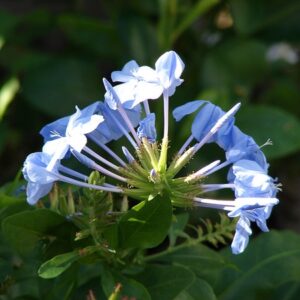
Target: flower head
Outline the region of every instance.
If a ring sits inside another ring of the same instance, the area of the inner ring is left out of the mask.
[[[183,81],[181,75],[185,66],[176,52],[170,51],[163,54],[155,63],[155,69],[147,66],[140,66],[133,60],[129,61],[121,71],[112,72],[112,81],[122,83],[112,86],[105,78],[103,82],[106,90],[104,102],[96,102],[81,110],[77,108],[75,113],[71,116],[63,118],[45,126],[41,131],[45,141],[43,152],[30,154],[24,163],[23,174],[28,183],[27,188],[27,201],[33,205],[50,191],[55,180],[79,186],[114,193],[118,193],[140,201],[149,201],[158,195],[170,200],[173,205],[182,207],[193,206],[208,207],[227,211],[229,217],[238,218],[235,235],[232,244],[232,249],[235,254],[243,252],[247,245],[251,234],[251,222],[255,222],[262,231],[268,231],[266,221],[269,217],[272,209],[279,201],[276,197],[277,189],[272,178],[267,174],[268,164],[263,153],[252,137],[245,134],[235,124],[235,115],[241,106],[240,102],[226,112],[219,107],[205,100],[195,100],[179,106],[172,113],[177,122],[195,112],[195,117],[192,123],[191,134],[172,159],[168,155],[169,146],[174,144],[169,141],[168,133],[169,121],[169,98]],[[218,159],[190,174],[182,175],[184,168],[206,143],[215,143],[224,150],[226,159],[222,161]],[[69,158],[70,153],[83,165],[90,170],[99,172],[106,177],[105,184],[89,184],[87,174],[69,168],[64,165],[65,160]],[[150,110],[149,99],[156,99],[163,96],[163,134],[157,131],[156,120],[161,120]],[[227,166],[228,170],[227,182],[219,184],[205,184],[205,177]],[[198,197],[201,195],[224,188],[233,190],[233,200],[221,200]],[[120,151],[114,152],[108,143],[118,140]]]

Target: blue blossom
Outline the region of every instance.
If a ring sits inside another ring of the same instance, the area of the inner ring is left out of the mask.
[[[243,133],[238,127],[234,126],[233,127],[230,133],[230,141],[224,149],[226,152],[226,156],[227,160],[233,163],[239,160],[244,159],[252,160],[259,164],[267,172],[268,166],[265,156],[258,145],[256,143],[253,138]]]
[[[155,114],[153,113],[151,113],[139,123],[140,125],[138,128],[137,133],[140,139],[145,138],[147,138],[150,143],[154,143],[156,141],[157,133],[156,135],[155,120]]]
[[[195,100],[178,107],[173,110],[173,116],[177,122],[186,116],[196,112],[196,115],[192,124],[191,132],[193,137],[200,142],[203,139],[219,119],[224,116],[225,112],[215,105],[207,101],[203,100]],[[227,121],[207,142],[210,143],[214,142],[224,149],[229,142],[230,144],[230,133],[232,129],[234,121],[234,117],[232,115]]]
[[[250,226],[250,222],[256,222],[257,225],[262,231],[267,232],[268,228],[266,224],[266,221],[269,217],[273,206],[278,204],[278,199],[274,198],[239,198],[235,200],[237,203],[235,209],[228,213],[228,216],[233,217],[240,217],[237,223],[236,227],[236,231],[231,247],[234,254],[242,253],[245,249],[248,243],[249,237],[252,233]]]
[[[51,123],[46,125],[40,130],[40,134],[43,136],[44,140],[45,143],[50,140],[56,139],[59,137],[66,136],[66,131],[69,121],[72,116],[68,116],[59,119]],[[91,116],[98,113],[99,109],[100,102],[98,101],[94,103],[81,110],[81,114],[86,117]]]
[[[83,187],[131,196],[142,201],[167,191],[173,205],[184,207],[191,205],[226,210],[230,217],[239,217],[231,250],[236,254],[243,252],[249,241],[249,237],[252,233],[251,222],[255,222],[262,231],[269,231],[266,222],[270,215],[273,207],[279,202],[276,197],[277,189],[272,178],[268,174],[268,165],[266,158],[254,139],[241,131],[234,123],[234,116],[240,107],[240,103],[233,106],[229,111],[225,112],[219,107],[205,100],[194,100],[178,107],[172,113],[177,122],[188,115],[195,114],[191,129],[191,134],[169,163],[168,151],[171,142],[168,135],[169,119],[169,98],[183,81],[181,77],[184,68],[184,64],[176,52],[170,51],[159,57],[155,64],[155,69],[147,66],[140,66],[133,60],[127,63],[121,71],[112,72],[112,81],[121,83],[113,86],[104,78],[103,82],[106,90],[104,102],[98,101],[81,110],[77,108],[75,114],[58,120],[42,128],[41,133],[45,141],[43,152],[30,154],[25,161],[23,171],[24,176],[27,181],[27,201],[33,205],[42,197],[49,193],[56,180]],[[222,162],[218,159],[189,174],[182,175],[185,167],[206,143],[216,143],[224,150],[226,159]],[[118,186],[108,183],[99,186],[88,183],[88,174],[84,174],[63,165],[67,153],[71,153],[82,165],[118,182]],[[156,99],[163,96],[163,133],[161,141],[157,138],[155,114],[151,112],[147,99]],[[222,200],[207,198],[202,198],[198,196],[221,189],[229,189],[234,191],[233,200]],[[228,168],[227,183],[205,183],[205,177],[225,167]],[[109,143],[120,139],[122,136],[121,157],[111,149]],[[94,143],[96,149],[89,147],[90,141]]]
[[[180,85],[184,81],[180,77],[183,71],[185,66],[183,62],[176,52],[170,51],[165,53],[156,61],[155,65],[155,69],[157,73],[160,80],[160,83],[168,96],[172,96],[175,92],[176,87]]]
[[[234,176],[235,194],[236,197],[260,197],[271,198],[275,196],[277,191],[274,181],[271,177],[266,174],[265,170],[258,165],[255,161],[247,160],[240,160],[232,166]]]
[[[64,158],[66,154],[70,148],[74,149],[79,152],[83,149],[87,142],[87,139],[85,135],[91,132],[97,128],[100,123],[104,120],[102,116],[98,115],[91,115],[89,110],[83,111],[76,107],[76,113],[69,118],[64,137],[58,135],[56,139],[51,140],[45,143],[43,147],[43,152],[47,153],[52,157],[51,161],[48,165],[48,169],[52,169],[54,166],[56,161]]]
[[[96,129],[87,135],[90,137],[96,142],[105,144],[113,140],[117,140],[124,135],[124,130],[128,132],[129,130],[126,124],[122,118],[121,119],[120,113],[116,110],[111,109],[107,103],[99,102],[98,114],[102,115],[104,117],[104,121],[100,123]],[[141,112],[141,108],[139,105],[131,109],[124,108],[131,121],[134,127],[135,127],[139,124]],[[118,120],[118,122],[115,121]]]
[[[24,177],[28,182],[26,193],[27,193],[27,200],[29,204],[33,205],[41,198],[48,194],[52,188],[53,184],[57,179],[55,172],[57,171],[58,165],[57,163],[54,165],[51,172],[46,169],[51,160],[51,156],[45,153],[39,152],[29,154],[24,163],[24,166],[22,170]]]
[[[112,73],[112,80],[115,82],[124,82],[121,84],[114,86],[115,93],[117,94],[121,102],[126,105],[130,104],[130,108],[148,99],[157,99],[164,93],[169,96],[173,95],[177,86],[179,86],[183,81],[180,77],[184,68],[184,64],[176,52],[170,51],[163,54],[155,63],[155,70],[147,66],[139,67],[135,61],[131,61],[125,65],[121,71],[116,71]],[[106,97],[110,97],[107,94]]]

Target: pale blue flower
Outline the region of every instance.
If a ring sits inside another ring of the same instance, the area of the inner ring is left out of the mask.
[[[168,51],[158,58],[155,64],[155,69],[157,73],[160,80],[160,84],[162,85],[164,90],[168,96],[172,96],[175,92],[176,87],[180,85],[184,81],[180,77],[184,69],[185,65],[181,59],[175,51]]]
[[[46,125],[40,130],[40,134],[43,136],[44,140],[45,143],[50,140],[57,139],[60,135],[61,137],[66,135],[66,130],[69,122],[72,115],[70,116],[64,117],[57,120],[51,123]],[[86,117],[91,116],[98,113],[99,112],[99,108],[100,102],[98,101],[81,110],[81,114]]]
[[[226,156],[227,160],[233,163],[239,160],[243,159],[252,160],[259,164],[266,172],[268,168],[268,164],[264,155],[260,148],[256,143],[253,138],[245,134],[237,127],[233,126],[228,139],[229,142],[224,149],[226,152]]]
[[[279,202],[276,197],[277,189],[272,178],[267,174],[268,164],[264,155],[260,148],[252,138],[241,131],[234,123],[234,116],[242,104],[238,103],[225,113],[221,108],[207,101],[201,100],[192,101],[178,107],[172,113],[177,122],[188,115],[195,114],[190,135],[169,164],[170,156],[167,151],[174,142],[168,137],[169,119],[169,98],[183,81],[181,77],[185,65],[175,51],[169,51],[160,56],[155,64],[155,69],[147,66],[140,66],[133,60],[127,63],[121,71],[112,72],[112,81],[121,83],[113,87],[105,78],[103,81],[106,91],[104,103],[98,101],[81,110],[76,107],[76,113],[71,116],[63,118],[45,126],[41,131],[45,141],[42,153],[34,153],[28,156],[24,164],[23,173],[27,182],[27,202],[34,204],[51,190],[54,182],[59,181],[98,190],[124,194],[130,197],[131,193],[140,200],[149,199],[149,191],[156,190],[155,184],[159,183],[158,190],[164,189],[166,183],[167,189],[174,188],[174,196],[171,200],[174,205],[185,206],[187,201],[199,206],[225,210],[230,217],[239,217],[231,250],[236,254],[243,252],[247,245],[251,234],[251,222],[255,222],[262,231],[269,231],[265,221],[270,217],[273,206]],[[190,174],[182,175],[185,166],[206,143],[216,143],[224,150],[226,158],[223,162],[218,159]],[[60,160],[66,157],[66,153],[71,153],[83,165],[117,181],[119,187],[106,182],[101,186],[89,184],[87,175],[62,165]],[[147,143],[155,143],[157,139],[155,114],[151,112],[147,99],[156,99],[163,95],[163,134],[161,142],[150,147]],[[198,197],[199,195],[222,189],[230,189],[234,191],[234,200],[220,200]],[[107,145],[110,141],[120,139],[123,135],[133,148],[128,150],[125,146],[120,145],[124,156],[131,166],[126,163]],[[202,183],[204,178],[225,167],[230,167],[226,183]],[[91,141],[116,161],[111,162],[106,157],[87,145],[87,141]],[[168,180],[177,180],[179,188]],[[144,143],[146,151],[140,151]],[[147,116],[141,121],[141,115]]]
[[[234,177],[235,193],[235,197],[262,197],[271,198],[275,196],[277,191],[274,181],[271,177],[266,174],[265,170],[260,167],[255,161],[247,160],[241,160],[236,162],[232,167]]]
[[[114,86],[115,93],[117,94],[120,101],[126,107],[132,107],[148,99],[158,99],[164,92],[168,97],[173,95],[177,86],[179,86],[183,81],[180,77],[184,68],[184,64],[178,55],[174,51],[170,51],[163,54],[155,63],[155,70],[147,66],[143,66],[139,67],[135,61],[131,61],[125,65],[121,71],[116,71],[112,73],[112,80],[115,82],[124,82],[121,84]],[[109,94],[105,96],[109,99]]]
[[[220,118],[225,115],[225,112],[215,105],[207,101],[203,100],[195,100],[178,107],[173,110],[173,116],[176,121],[180,121],[184,117],[193,113],[196,113],[192,126],[191,131],[192,135],[196,140],[201,141],[207,134]],[[230,135],[234,122],[234,118],[232,115],[227,121],[206,143],[216,143],[224,149],[228,143],[230,143],[231,136]]]
[[[147,138],[150,143],[154,143],[156,140],[157,135],[155,125],[155,115],[156,114],[152,113],[148,115],[139,123],[140,125],[138,128],[137,133],[139,138]]]
[[[79,152],[84,148],[87,142],[86,134],[90,133],[96,129],[100,123],[104,121],[103,116],[97,115],[91,115],[89,110],[84,112],[80,111],[80,109],[76,107],[76,113],[72,115],[69,119],[64,136],[59,136],[55,139],[49,141],[44,144],[43,148],[43,152],[47,153],[52,157],[51,162],[47,167],[50,171],[52,169],[56,161],[64,158],[66,154],[69,150],[71,148]]]
[[[100,142],[104,144],[108,143],[112,140],[117,140],[124,135],[122,128],[128,132],[129,130],[126,124],[122,118],[121,119],[120,113],[116,110],[111,109],[107,103],[100,102],[99,105],[98,113],[104,117],[104,121],[99,124],[95,130],[88,134],[88,137],[90,137],[96,142]],[[140,104],[132,109],[125,109],[125,110],[133,125],[135,128],[139,124],[140,120],[141,110]]]
[[[27,193],[27,200],[29,204],[33,205],[41,198],[48,194],[52,188],[53,184],[57,179],[56,173],[58,166],[57,162],[54,166],[51,172],[46,169],[51,160],[51,156],[45,153],[39,152],[29,154],[24,163],[24,166],[22,170],[24,177],[28,182],[26,193]]]
[[[278,199],[274,198],[236,198],[236,207],[232,211],[228,213],[228,216],[233,217],[241,217],[237,223],[236,227],[236,231],[231,247],[234,254],[238,254],[243,252],[247,245],[249,237],[252,233],[250,226],[250,221],[255,222],[260,229],[265,232],[269,231],[265,221],[269,218],[273,206],[279,203]]]

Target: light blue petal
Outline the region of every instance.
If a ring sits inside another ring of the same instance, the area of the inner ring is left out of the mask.
[[[111,109],[116,110],[117,110],[118,106],[119,104],[120,106],[120,100],[112,85],[104,78],[103,79],[103,83],[106,91],[105,96],[105,101]]]
[[[48,141],[58,138],[60,136],[65,136],[67,125],[69,121],[70,117],[71,116],[67,116],[67,117],[62,118],[55,121],[51,123],[46,125],[40,130],[40,134],[43,136],[45,144]]]
[[[100,102],[99,107],[100,114],[104,116],[104,122],[100,123],[100,124],[89,136],[93,139],[97,140],[100,142],[105,144],[112,140],[117,140],[123,136],[123,132],[116,123],[116,119],[128,132],[129,130],[127,125],[117,110],[112,110],[107,103]],[[140,123],[141,106],[137,105],[132,109],[125,109],[126,112],[134,128]]]
[[[121,71],[116,71],[112,72],[111,77],[113,82],[126,82],[130,80],[134,79],[135,74],[138,70],[139,69],[139,65],[133,60],[132,60],[127,63],[126,63]]]
[[[255,161],[247,160],[241,160],[236,162],[232,167],[234,177],[235,193],[235,197],[262,197],[271,198],[276,195],[276,187],[272,178],[266,174],[265,170],[258,165]]]
[[[32,205],[33,205],[41,198],[50,192],[54,182],[58,179],[55,173],[57,171],[57,167],[54,168],[54,173],[50,173],[46,168],[52,157],[42,152],[37,152],[31,154],[26,158],[22,172],[23,172],[24,177],[28,182],[26,191],[27,195],[27,202]]]
[[[30,181],[35,183],[46,184],[53,182],[57,180],[57,176],[55,176],[55,172],[57,171],[58,165],[58,164],[54,167],[53,172],[49,172],[46,168],[49,163],[51,160],[51,156],[45,153],[41,152],[38,152],[28,155],[24,163],[24,166],[22,171],[26,180]]]
[[[239,160],[244,159],[252,160],[256,162],[267,172],[269,166],[263,153],[260,148],[253,139],[253,138],[247,135],[242,132],[235,126],[234,126],[230,135],[231,137],[231,142],[227,144],[224,150],[226,150],[226,156],[227,160],[234,163]]]
[[[28,182],[26,190],[27,200],[27,202],[31,205],[35,205],[38,201],[40,199],[48,194],[51,190],[53,186],[53,183],[45,184],[43,184]]]
[[[207,101],[201,100],[194,100],[196,101],[191,101],[185,104],[175,108],[173,111],[173,116],[177,122],[187,115],[191,114],[198,110],[203,104],[207,103]]]
[[[185,66],[183,62],[177,53],[173,51],[170,51],[165,53],[156,61],[155,66],[156,71],[160,79],[161,84],[166,91],[168,92],[168,96],[172,96],[175,92],[175,88],[180,85],[183,81],[180,77],[183,71]]]
[[[236,227],[236,231],[231,245],[232,253],[235,254],[239,254],[243,252],[246,248],[248,244],[249,240],[249,235],[251,235],[250,223],[248,219],[241,217],[237,223]]]
[[[150,143],[154,143],[156,140],[157,135],[155,125],[155,114],[153,113],[151,113],[145,118],[141,121],[137,131],[138,136],[140,139],[145,138],[147,138]]]

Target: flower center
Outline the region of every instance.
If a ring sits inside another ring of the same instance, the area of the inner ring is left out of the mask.
[[[157,143],[150,144],[147,139],[143,138],[142,142],[136,153],[137,158],[121,170],[122,175],[127,178],[128,185],[124,190],[125,194],[139,200],[150,200],[158,195],[165,196],[171,199],[173,205],[183,207],[192,206],[193,198],[201,193],[202,189],[199,183],[203,177],[198,177],[191,180],[186,180],[188,177],[175,177],[182,167],[188,162],[188,157],[184,163],[179,164],[183,157],[176,157],[169,166],[165,165],[159,167],[159,163],[162,150],[160,148]]]

